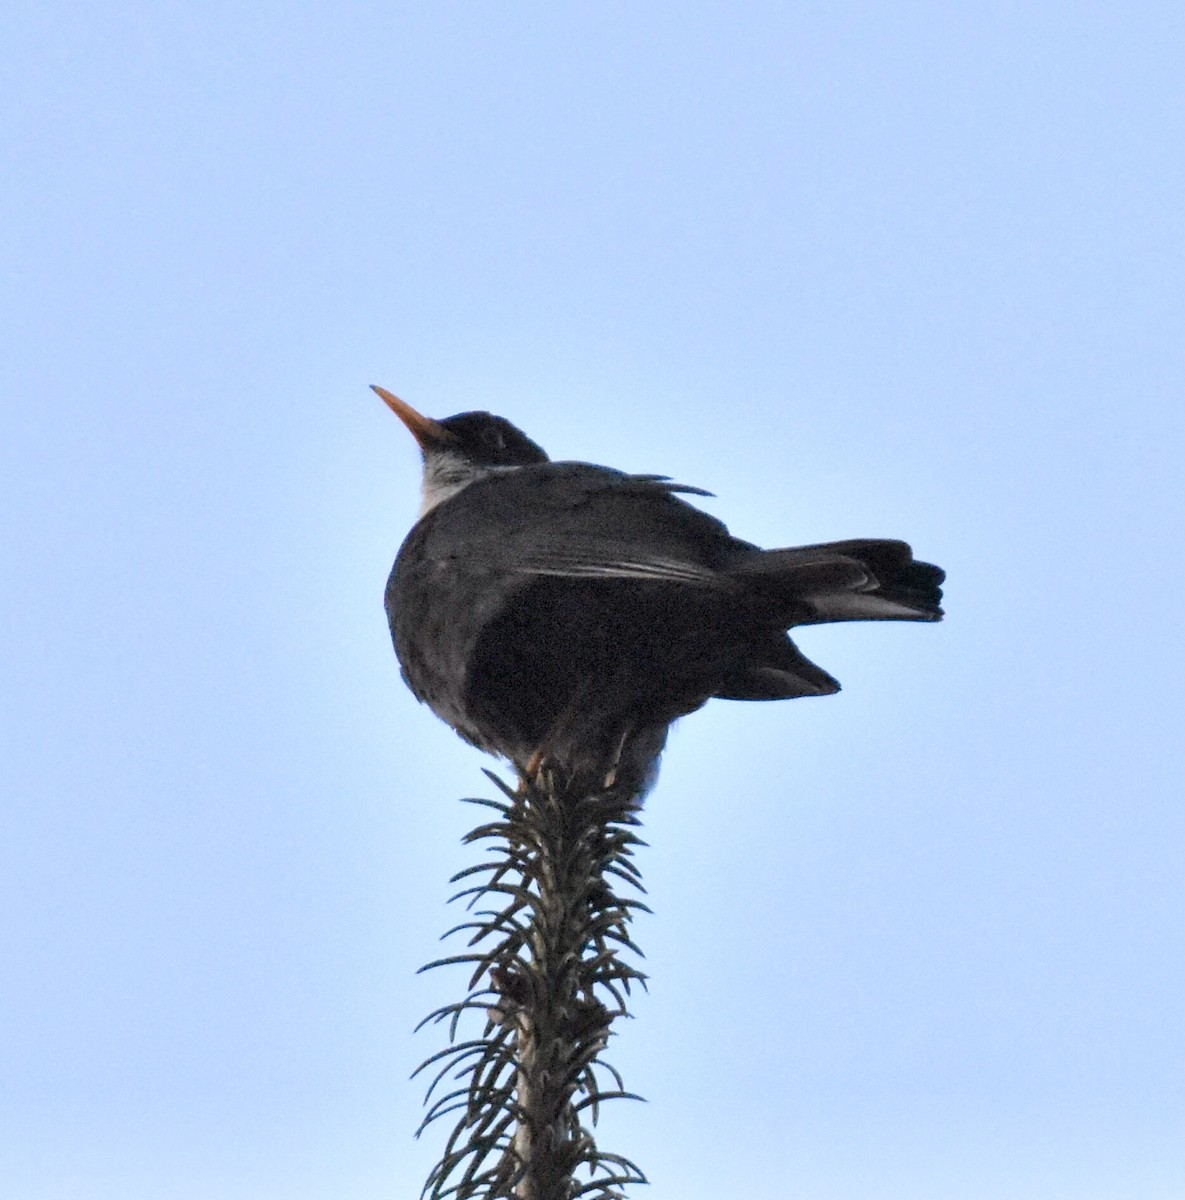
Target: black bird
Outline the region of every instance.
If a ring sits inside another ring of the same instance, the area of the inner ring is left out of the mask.
[[[623,788],[640,795],[652,784],[670,723],[713,699],[771,700],[836,693],[840,684],[798,651],[786,632],[796,626],[857,620],[940,621],[942,569],[916,560],[906,542],[870,538],[768,551],[731,536],[724,525],[679,497],[710,494],[654,475],[636,475],[581,462],[556,462],[509,421],[485,412],[466,412],[437,421],[424,416],[383,388],[373,388],[415,436],[423,456],[421,516],[399,551],[386,588],[386,610],[402,674],[412,692],[469,743],[510,760],[527,778],[547,769],[594,789]]]

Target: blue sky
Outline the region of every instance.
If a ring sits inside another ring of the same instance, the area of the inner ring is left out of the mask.
[[[447,876],[472,861],[459,844],[485,764],[401,688],[380,605],[386,571],[416,511],[418,465],[411,440],[366,385],[379,382],[435,416],[476,407],[505,413],[552,452],[700,484],[736,534],[769,545],[868,535],[903,536],[950,572],[945,625],[810,629],[800,642],[846,688],[837,698],[772,705],[715,704],[679,725],[646,812],[645,872],[654,914],[637,925],[653,984],[614,1044],[614,1059],[649,1102],[607,1112],[602,1142],[637,1159],[662,1199],[1159,1200],[1181,1192],[1181,1094],[1180,13],[1169,4],[270,4],[48,3],[0,14],[0,202],[4,235],[0,553],[4,557],[0,876],[0,1192],[17,1200],[362,1200],[415,1195],[441,1139],[412,1140],[421,1092],[406,1076],[439,1042],[410,1029],[462,981],[414,976],[449,923]]]

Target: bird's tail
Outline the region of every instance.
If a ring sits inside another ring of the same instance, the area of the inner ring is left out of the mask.
[[[910,546],[902,541],[882,539],[857,539],[793,548],[758,551],[733,568],[732,574],[771,602],[785,604],[787,627],[857,620],[901,620],[935,622],[943,618],[941,585],[946,574],[937,566],[914,559]]]
[[[768,700],[837,693],[840,683],[802,654],[784,631],[802,625],[863,620],[902,620],[928,622],[942,620],[941,586],[945,573],[935,565],[915,560],[908,545],[896,540],[860,539],[772,551],[756,549],[728,570],[769,624],[721,683],[717,697],[736,700]]]

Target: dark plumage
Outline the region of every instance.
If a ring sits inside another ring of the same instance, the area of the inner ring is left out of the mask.
[[[424,455],[424,512],[399,551],[386,590],[386,605],[396,651],[409,688],[464,738],[531,775],[544,766],[587,779],[591,785],[646,790],[671,722],[711,699],[768,700],[836,693],[839,683],[801,654],[786,633],[795,626],[854,620],[940,621],[942,570],[915,559],[906,543],[873,538],[767,551],[731,536],[724,525],[680,498],[700,490],[580,462],[551,463],[541,449],[506,420],[475,412],[432,422],[381,389],[376,389],[417,437]]]

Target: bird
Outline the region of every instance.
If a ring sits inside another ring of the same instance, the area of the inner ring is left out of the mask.
[[[422,457],[420,516],[398,550],[385,590],[385,608],[402,677],[413,694],[467,742],[512,764],[522,780],[562,779],[566,786],[641,799],[654,786],[669,727],[713,699],[767,701],[835,694],[841,685],[799,650],[788,634],[795,627],[854,621],[941,621],[943,569],[917,559],[903,540],[866,538],[768,550],[732,536],[725,525],[684,498],[711,494],[661,475],[635,474],[580,461],[556,461],[509,420],[480,410],[434,420],[377,384],[372,388],[414,436]]]

